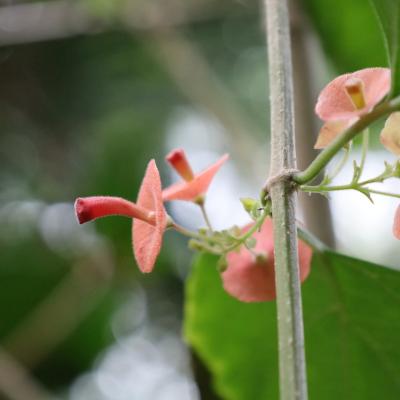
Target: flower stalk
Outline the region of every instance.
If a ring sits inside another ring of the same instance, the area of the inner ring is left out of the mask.
[[[398,178],[398,173],[399,163],[398,161],[394,164],[385,163],[385,167],[384,171],[375,177],[364,180],[360,180],[363,171],[368,143],[368,132],[364,132],[364,137],[361,161],[360,166],[359,166],[354,162],[353,166],[354,170],[353,176],[351,182],[347,184],[337,185],[330,185],[331,181],[330,179],[326,179],[317,185],[301,185],[300,188],[303,192],[326,194],[327,192],[349,190],[355,190],[365,195],[372,201],[370,194],[376,194],[398,198],[400,198],[400,195],[372,189],[368,185],[376,183],[382,183],[386,180],[392,178]]]
[[[400,97],[397,97],[389,101],[386,101],[377,106],[370,112],[361,117],[358,121],[347,129],[340,135],[316,157],[312,163],[304,170],[293,175],[293,181],[300,185],[306,184],[316,178],[319,174],[339,151],[357,135],[378,119],[395,111],[400,110]]]

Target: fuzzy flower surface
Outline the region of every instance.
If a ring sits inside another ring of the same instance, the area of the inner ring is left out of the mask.
[[[262,226],[261,230],[253,235],[257,242],[253,250],[260,256],[256,256],[243,246],[239,252],[232,252],[227,255],[227,268],[222,274],[222,278],[224,289],[232,296],[243,302],[257,302],[270,301],[276,299],[274,256],[273,227],[271,219],[266,219]],[[298,241],[298,249],[301,283],[305,280],[309,274],[312,255],[312,251],[310,247],[300,240]],[[243,230],[244,234],[253,224],[249,224]]]
[[[145,273],[152,272],[156,259],[161,249],[163,235],[167,225],[167,215],[163,203],[160,176],[155,161],[151,160],[148,165],[141,185],[136,203],[131,202],[120,197],[102,196],[98,196],[78,198],[75,203],[75,211],[80,224],[99,218],[114,215],[125,216],[133,219],[132,232],[132,242],[135,258],[140,270]]]
[[[367,68],[355,72],[341,75],[336,78],[332,81],[321,91],[316,105],[315,112],[325,123],[321,130],[314,148],[322,148],[327,146],[337,136],[354,123],[363,115],[371,111],[389,92],[391,83],[390,69],[386,68]]]
[[[172,185],[162,191],[162,196],[164,201],[176,200],[195,201],[193,202],[201,201],[206,193],[210,185],[212,180],[221,167],[227,160],[229,157],[228,153],[224,155],[213,164],[201,172],[197,174],[194,173],[188,161],[185,153],[183,149],[175,149],[166,156],[166,160],[176,171],[182,178],[182,181]]]

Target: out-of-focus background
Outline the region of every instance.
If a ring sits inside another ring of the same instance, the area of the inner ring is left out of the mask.
[[[75,197],[91,195],[115,195],[134,200],[148,161],[155,157],[165,186],[178,178],[164,163],[164,155],[176,146],[185,148],[195,170],[201,170],[227,151],[232,156],[213,182],[206,205],[217,229],[247,222],[238,197],[256,196],[269,171],[269,110],[265,39],[261,2],[252,0],[74,0],[22,1],[0,1],[0,399],[17,400],[67,399],[72,400],[179,400],[217,399],[209,384],[207,372],[180,338],[183,312],[184,280],[190,268],[191,254],[180,236],[168,231],[154,273],[143,276],[135,266],[130,243],[130,220],[121,218],[110,218],[79,227],[72,210]],[[316,153],[312,148],[320,123],[314,119],[313,108],[319,90],[336,74],[370,66],[386,65],[382,41],[373,12],[364,0],[292,1],[293,52],[296,99],[298,163],[303,167]],[[301,219],[319,236],[345,253],[395,267],[400,253],[398,242],[392,239],[391,226],[396,202],[377,198],[374,206],[359,194],[339,193],[328,200],[314,196],[302,198]],[[170,205],[169,212],[186,227],[199,227],[203,223],[196,207],[178,201]],[[380,146],[374,126],[373,152],[369,153],[367,175],[383,170],[383,159],[393,160]],[[344,182],[352,172],[348,169],[338,180]]]

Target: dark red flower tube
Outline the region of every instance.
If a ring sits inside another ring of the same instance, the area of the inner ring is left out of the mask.
[[[75,210],[79,223],[82,224],[97,218],[113,215],[118,215],[133,218],[137,218],[146,222],[154,225],[155,221],[154,213],[143,208],[129,201],[119,197],[103,196],[94,196],[92,197],[78,198],[75,202]]]

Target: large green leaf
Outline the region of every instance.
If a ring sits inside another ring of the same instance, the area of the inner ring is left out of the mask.
[[[249,399],[277,399],[277,364],[275,308],[275,302],[246,304],[242,303],[227,295],[222,288],[220,278],[215,267],[217,258],[208,254],[204,254],[197,259],[187,285],[185,312],[185,337],[203,359],[214,375],[217,391],[225,398],[230,400]]]
[[[392,70],[392,88],[393,94],[400,94],[400,13],[400,0],[370,0],[375,9],[384,35],[386,48],[387,49],[388,57]]]
[[[327,400],[348,399],[399,399],[400,392],[400,272],[334,253],[314,255],[312,273],[303,286],[306,345],[310,398]],[[217,391],[227,400],[271,400],[277,398],[278,390],[275,308],[275,303],[249,304],[241,303],[230,297],[223,290],[215,267],[216,257],[202,254],[196,261],[187,286],[185,333],[187,339],[210,369],[213,374]]]

